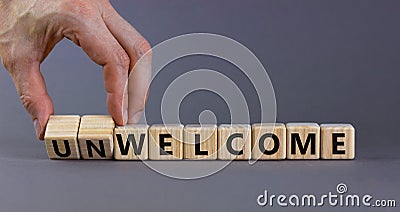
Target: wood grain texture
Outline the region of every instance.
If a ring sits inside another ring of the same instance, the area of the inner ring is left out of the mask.
[[[148,125],[127,125],[125,126],[119,126],[114,129],[114,159],[119,160],[148,160]]]
[[[49,132],[77,132],[77,131],[79,128],[79,123],[61,123],[63,122],[55,123],[49,122],[46,127],[46,130]]]
[[[320,159],[320,126],[316,123],[286,123],[287,137],[287,159]]]
[[[218,159],[223,160],[247,160],[251,158],[251,129],[250,125],[239,124],[237,125],[220,125],[218,128]]]
[[[113,138],[115,124],[111,116],[95,115],[87,115],[82,117],[78,135],[78,139],[81,156],[84,159],[113,159],[113,151],[114,147]]]
[[[77,137],[80,121],[80,116],[58,116],[52,115],[49,119],[46,129],[45,136],[45,143],[47,154],[50,159],[80,159],[80,155],[78,142]]]
[[[216,125],[187,125],[184,129],[184,159],[195,160],[216,160],[218,155],[217,152],[217,133],[218,129]]]
[[[78,122],[79,123],[81,118],[80,117],[79,115],[51,115],[49,118],[48,124],[49,123],[55,123],[59,122],[66,123],[74,123]]]
[[[183,125],[152,125],[149,129],[149,159],[154,160],[183,160]]]
[[[281,160],[286,158],[286,128],[284,124],[280,123],[271,124],[267,123],[261,124],[252,124],[252,159],[257,160]]]
[[[86,121],[90,122],[96,120],[101,120],[107,122],[105,121],[109,121],[109,122],[113,120],[111,116],[107,115],[83,115],[81,118],[82,121],[86,122]]]
[[[309,159],[355,159],[355,128],[350,124],[323,124],[319,125],[315,123],[289,123],[285,125],[281,123],[272,124],[253,124],[252,126],[244,124],[230,125],[188,125],[184,127],[180,125],[131,125],[115,127],[115,124],[111,116],[103,115],[86,115],[82,117],[75,115],[52,115],[49,119],[46,127],[45,138],[46,151],[50,159],[106,159],[127,160],[180,160],[184,159],[191,160],[247,160],[251,158],[255,160]]]
[[[354,127],[350,124],[321,124],[321,159],[355,159],[355,131]]]

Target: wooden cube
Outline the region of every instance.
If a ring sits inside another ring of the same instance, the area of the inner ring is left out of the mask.
[[[45,143],[47,154],[50,159],[79,159],[80,155],[77,137],[79,126],[80,118],[81,117],[77,116],[54,115],[50,117],[46,127],[45,138]]]
[[[240,125],[220,125],[218,128],[218,159],[223,160],[247,160],[251,158],[251,129],[250,125]]]
[[[184,129],[184,159],[197,160],[217,160],[217,133],[218,129],[216,125],[187,125]]]
[[[321,124],[321,159],[355,159],[355,131],[354,127],[350,124]]]
[[[125,126],[119,126],[114,129],[114,159],[119,160],[148,160],[148,125],[127,125]]]
[[[258,124],[252,124],[252,160],[281,160],[286,158],[286,128],[284,124],[280,123],[268,123]]]
[[[320,159],[320,126],[316,123],[286,123],[287,137],[287,159]]]
[[[114,146],[113,141],[114,124],[113,119],[109,116],[99,116],[84,116],[82,117],[78,135],[79,146],[81,155],[83,159],[113,159],[113,150]]]
[[[79,123],[61,123],[63,122],[57,123],[53,123],[49,122],[46,126],[46,131],[51,132],[77,132],[79,128]]]
[[[179,160],[183,159],[183,125],[152,125],[149,129],[149,159],[154,160]]]
[[[51,115],[49,118],[48,124],[55,123],[64,123],[62,124],[69,123],[80,123],[81,118],[80,117],[79,115]]]
[[[81,122],[80,128],[83,129],[113,129],[115,126],[115,124],[111,116],[95,115],[86,115],[82,117]]]
[[[109,122],[113,121],[112,117],[109,115],[85,115],[81,117],[82,122],[93,122],[97,120],[98,121],[100,120],[104,122]]]

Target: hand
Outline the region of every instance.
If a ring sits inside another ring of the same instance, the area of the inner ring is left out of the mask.
[[[65,37],[81,47],[92,60],[103,67],[103,74],[107,99],[108,110],[118,125],[137,122],[140,118],[146,102],[151,73],[151,48],[147,41],[126,21],[117,13],[108,0],[0,0],[0,56],[5,67],[12,77],[22,103],[32,118],[38,138],[43,140],[45,129],[49,116],[54,113],[53,104],[46,90],[46,86],[43,77],[40,72],[40,65],[57,43]],[[145,58],[135,67],[136,62],[145,54]],[[129,77],[129,90],[125,89]]]

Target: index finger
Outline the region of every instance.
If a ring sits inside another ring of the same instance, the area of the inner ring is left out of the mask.
[[[151,78],[151,61],[152,59],[151,48],[149,44],[138,31],[134,28],[114,10],[111,4],[109,4],[106,11],[104,11],[105,15],[103,15],[104,20],[109,30],[118,41],[128,54],[130,59],[130,70],[127,96],[123,98],[128,102],[128,123],[137,123],[140,119],[144,110]]]
[[[92,60],[103,67],[103,75],[105,88],[107,95],[107,104],[110,115],[113,117],[117,125],[124,125],[127,119],[127,113],[124,113],[123,106],[123,102],[125,87],[127,83],[130,60],[126,52],[110,32],[99,14],[95,17],[91,17],[83,22],[74,23],[74,25],[69,27],[75,28],[71,34],[65,34],[64,36],[72,40],[83,49]]]

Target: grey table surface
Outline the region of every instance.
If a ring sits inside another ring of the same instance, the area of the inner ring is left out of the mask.
[[[400,100],[399,92],[400,62],[400,30],[398,26],[400,1],[341,0],[337,1],[309,0],[298,2],[284,0],[268,1],[200,1],[192,0],[158,1],[112,1],[117,10],[145,36],[153,46],[169,38],[186,33],[209,32],[224,35],[243,43],[256,55],[267,69],[275,91],[277,102],[277,120],[284,123],[298,121],[325,123],[332,122],[350,122],[356,127],[356,161],[265,161],[250,165],[246,161],[234,162],[217,174],[198,180],[175,180],[159,174],[140,162],[94,161],[52,161],[48,159],[43,143],[36,141],[31,120],[22,107],[9,75],[2,69],[0,74],[0,211],[245,211],[398,211],[398,208],[348,208],[344,207],[304,208],[259,207],[256,199],[265,189],[276,194],[289,194],[324,193],[335,190],[338,183],[345,183],[350,193],[371,194],[376,198],[400,200],[400,145],[398,131]],[[93,64],[81,50],[65,39],[55,49],[44,62],[41,67],[49,92],[53,99],[56,114],[107,114],[105,96],[100,67]],[[250,105],[252,122],[257,122],[258,114],[256,101],[243,78],[233,67],[214,59],[193,57],[180,60],[165,68],[170,70],[159,77],[163,80],[152,86],[146,111],[152,111],[150,123],[160,123],[160,101],[163,89],[179,75],[195,68],[211,68],[229,76],[247,94]],[[180,114],[184,123],[196,122],[200,111],[211,108],[221,117],[220,123],[226,122],[225,111],[219,98],[198,93],[188,97]],[[173,162],[165,162],[165,166],[178,166]]]
[[[399,191],[400,159],[389,160],[383,159],[358,159],[354,161],[293,161],[259,162],[251,166],[246,162],[233,162],[228,167],[216,174],[202,179],[194,180],[178,180],[169,178],[155,172],[140,162],[94,161],[50,161],[42,151],[42,154],[33,158],[26,157],[0,158],[0,188],[0,206],[2,211],[241,211],[245,210],[254,211],[284,211],[288,210],[299,211],[374,211],[378,209],[373,207],[333,207],[329,206],[319,207],[278,207],[278,205],[261,207],[257,205],[257,197],[266,190],[276,195],[283,194],[289,195],[294,194],[326,194],[330,191],[336,193],[336,184],[343,183],[347,184],[349,194],[370,194],[376,199],[394,199],[398,201],[400,197]],[[180,162],[165,162],[165,166],[177,166]],[[382,211],[398,211],[398,208],[378,208]],[[206,164],[213,162],[193,162]]]

